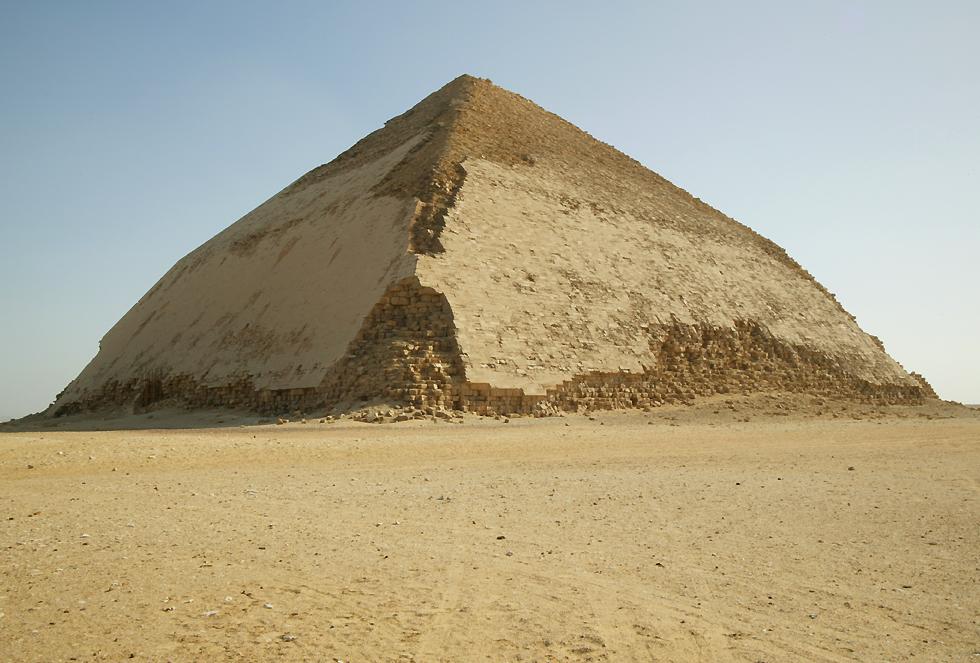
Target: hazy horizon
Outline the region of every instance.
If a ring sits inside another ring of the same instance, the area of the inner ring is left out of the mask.
[[[831,2],[804,9],[777,3],[579,6],[574,3],[499,4],[490,15],[478,6],[439,5],[287,3],[275,11],[255,3],[214,3],[137,7],[121,3],[23,5],[4,2],[0,33],[0,155],[0,299],[5,323],[0,330],[0,421],[44,409],[96,353],[99,339],[177,260],[309,170],[331,158],[463,72],[486,77],[554,112],[780,245],[832,293],[906,370],[921,372],[943,398],[980,403],[980,353],[976,348],[980,203],[976,195],[980,133],[977,129],[980,6],[960,1],[933,5]]]

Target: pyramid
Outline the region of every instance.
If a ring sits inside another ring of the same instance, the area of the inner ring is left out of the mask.
[[[651,406],[713,394],[792,391],[885,402],[916,402],[935,395],[922,378],[906,372],[816,280],[775,244],[688,194],[632,159],[522,97],[480,79],[462,75],[323,166],[317,167],[176,263],[102,339],[98,354],[58,397],[50,412],[61,414],[119,406],[147,408],[164,401],[190,408],[224,406],[267,412],[355,407],[366,401],[503,413]]]

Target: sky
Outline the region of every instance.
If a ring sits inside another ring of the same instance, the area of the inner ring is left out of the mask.
[[[553,111],[781,245],[833,293],[906,369],[923,373],[943,398],[980,403],[980,38],[979,2],[784,2],[368,2],[27,2],[0,2],[0,420],[44,409],[97,352],[99,339],[175,262],[288,184],[462,73],[485,77]]]

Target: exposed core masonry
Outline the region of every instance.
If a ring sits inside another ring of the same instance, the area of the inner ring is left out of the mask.
[[[527,100],[484,80],[462,75],[330,162],[311,171],[181,260],[106,334],[96,357],[58,397],[49,413],[62,414],[124,406],[141,410],[166,404],[193,408],[224,406],[267,412],[339,410],[380,403],[504,414],[653,406],[719,393],[788,391],[893,403],[913,403],[936,396],[922,377],[907,373],[818,282],[776,245],[675,186],[632,159]]]

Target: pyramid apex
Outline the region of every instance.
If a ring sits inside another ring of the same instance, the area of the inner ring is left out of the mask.
[[[453,97],[460,95],[466,95],[475,88],[481,85],[494,85],[490,80],[469,74],[463,73],[450,81],[430,96],[448,92]]]
[[[468,83],[482,82],[491,83],[490,79],[483,78],[481,77],[466,73],[462,73],[450,82],[450,84],[458,82],[470,82]]]

